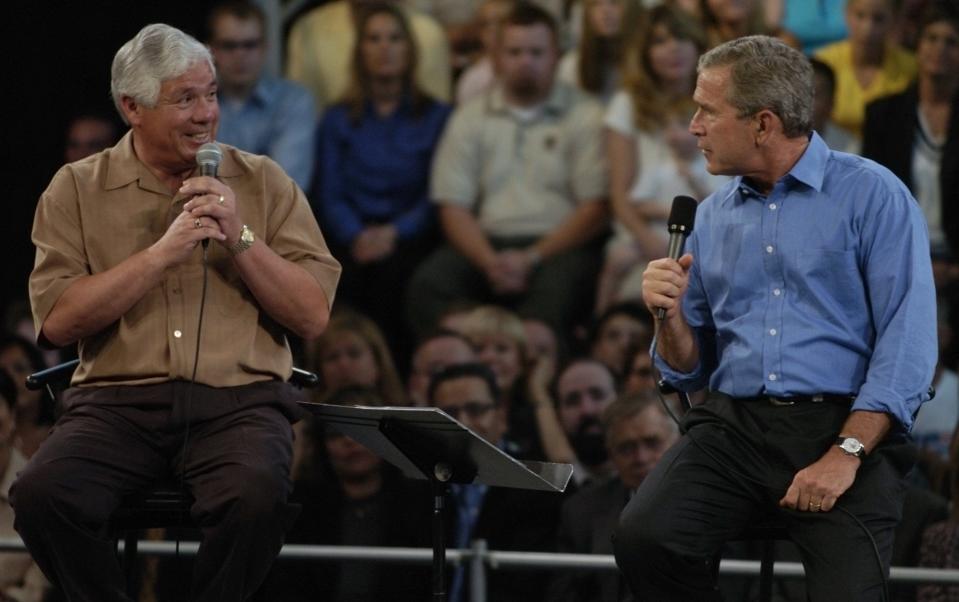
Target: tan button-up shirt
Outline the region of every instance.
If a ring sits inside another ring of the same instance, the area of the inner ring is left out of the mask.
[[[135,155],[130,132],[115,147],[60,169],[39,201],[33,229],[36,258],[29,285],[37,333],[61,294],[79,278],[106,271],[158,241],[190,198],[170,192]],[[190,260],[168,270],[162,282],[146,294],[113,325],[79,342],[80,364],[73,377],[72,385],[149,384],[191,377],[196,346],[203,282],[202,250],[199,244]],[[291,376],[292,358],[283,328],[261,309],[239,275],[228,249],[213,241],[208,248],[208,279],[196,382],[216,387],[235,386]],[[317,280],[331,304],[341,268],[328,249],[302,190],[271,160],[221,144],[224,156],[218,171],[219,179],[236,193],[238,216],[277,254],[307,270]]]

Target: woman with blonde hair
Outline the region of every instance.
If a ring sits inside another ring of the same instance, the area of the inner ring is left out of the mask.
[[[662,4],[650,10],[624,56],[624,89],[614,96],[607,111],[605,125],[607,155],[610,168],[610,194],[617,233],[607,247],[606,257],[597,288],[596,312],[601,313],[614,302],[639,296],[631,275],[640,275],[647,261],[666,255],[665,223],[673,196],[688,195],[702,200],[724,179],[708,174],[694,137],[688,132],[687,125],[695,109],[692,97],[695,86],[697,58],[705,49],[705,37],[697,23],[680,10]]]

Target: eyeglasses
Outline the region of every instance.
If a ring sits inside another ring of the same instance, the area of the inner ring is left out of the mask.
[[[472,419],[476,419],[480,418],[495,407],[495,403],[468,402],[460,406],[437,407],[441,410],[457,421],[462,413]]]
[[[217,49],[223,52],[232,52],[238,50],[251,51],[260,47],[263,41],[262,38],[253,38],[255,39],[239,40],[224,40],[218,41],[213,44]]]

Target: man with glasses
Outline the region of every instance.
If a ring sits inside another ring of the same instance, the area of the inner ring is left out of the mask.
[[[314,160],[314,136],[316,121],[314,101],[309,91],[294,82],[263,75],[266,53],[265,27],[267,18],[258,6],[243,0],[230,0],[215,6],[208,18],[208,42],[217,68],[220,108],[219,140],[252,153],[267,155],[280,164],[303,190],[311,185]]]
[[[473,539],[485,539],[490,550],[551,551],[561,496],[550,493],[508,488],[491,488],[482,484],[452,485],[450,530],[446,539],[456,548],[468,548]],[[433,376],[428,391],[429,404],[444,411],[479,436],[508,453],[517,447],[504,438],[507,426],[505,408],[498,403],[499,393],[494,374],[487,366],[476,362],[449,366]],[[535,574],[501,571],[489,573],[487,599],[502,602],[533,602],[544,599],[546,581],[540,571]],[[463,602],[469,600],[465,567],[461,566],[454,571],[450,584],[448,601]]]

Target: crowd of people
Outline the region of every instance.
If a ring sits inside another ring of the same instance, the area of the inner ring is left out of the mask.
[[[295,364],[320,376],[312,400],[343,405],[431,406],[441,409],[516,458],[571,463],[574,477],[562,496],[472,485],[452,487],[448,541],[460,548],[481,537],[491,549],[609,554],[620,511],[680,431],[668,412],[683,412],[671,394],[661,404],[650,349],[655,321],[640,297],[645,264],[666,254],[666,221],[673,196],[707,197],[729,179],[710,174],[690,127],[699,56],[725,41],[756,34],[774,36],[810,55],[815,79],[815,128],[830,148],[872,158],[901,178],[918,202],[928,226],[939,307],[939,352],[934,399],[922,405],[911,434],[921,451],[895,545],[894,564],[954,567],[959,518],[949,502],[959,494],[959,381],[954,327],[959,277],[959,5],[953,0],[853,0],[813,3],[801,1],[475,0],[469,2],[330,0],[298,17],[285,41],[285,79],[266,75],[267,18],[254,2],[230,0],[211,10],[204,36],[216,66],[220,142],[273,159],[303,191],[342,274],[328,323],[319,337],[291,337]],[[303,506],[285,541],[319,544],[429,546],[429,492],[341,433],[312,420],[295,424],[290,501]],[[37,451],[56,418],[54,401],[23,386],[24,377],[69,356],[40,350],[28,307],[14,304],[5,319],[0,357],[0,497],[6,500],[13,477]],[[396,565],[277,561],[254,599],[278,602],[323,599],[347,602],[426,599],[430,584],[427,570]],[[630,599],[625,582],[617,574],[582,571],[493,571],[488,586],[489,601],[617,601]],[[113,146],[122,134],[111,118],[82,114],[70,125],[64,161],[71,163]],[[57,598],[25,555],[0,558],[0,598],[26,602]],[[182,563],[152,562],[141,600],[177,599],[161,585],[185,570]],[[896,587],[896,600],[944,600],[956,593],[946,586]],[[466,568],[449,570],[450,601],[469,601]],[[750,584],[724,581],[730,599],[749,599]],[[780,584],[783,599],[806,599],[802,584]],[[14,519],[0,510],[0,534],[9,531]]]

